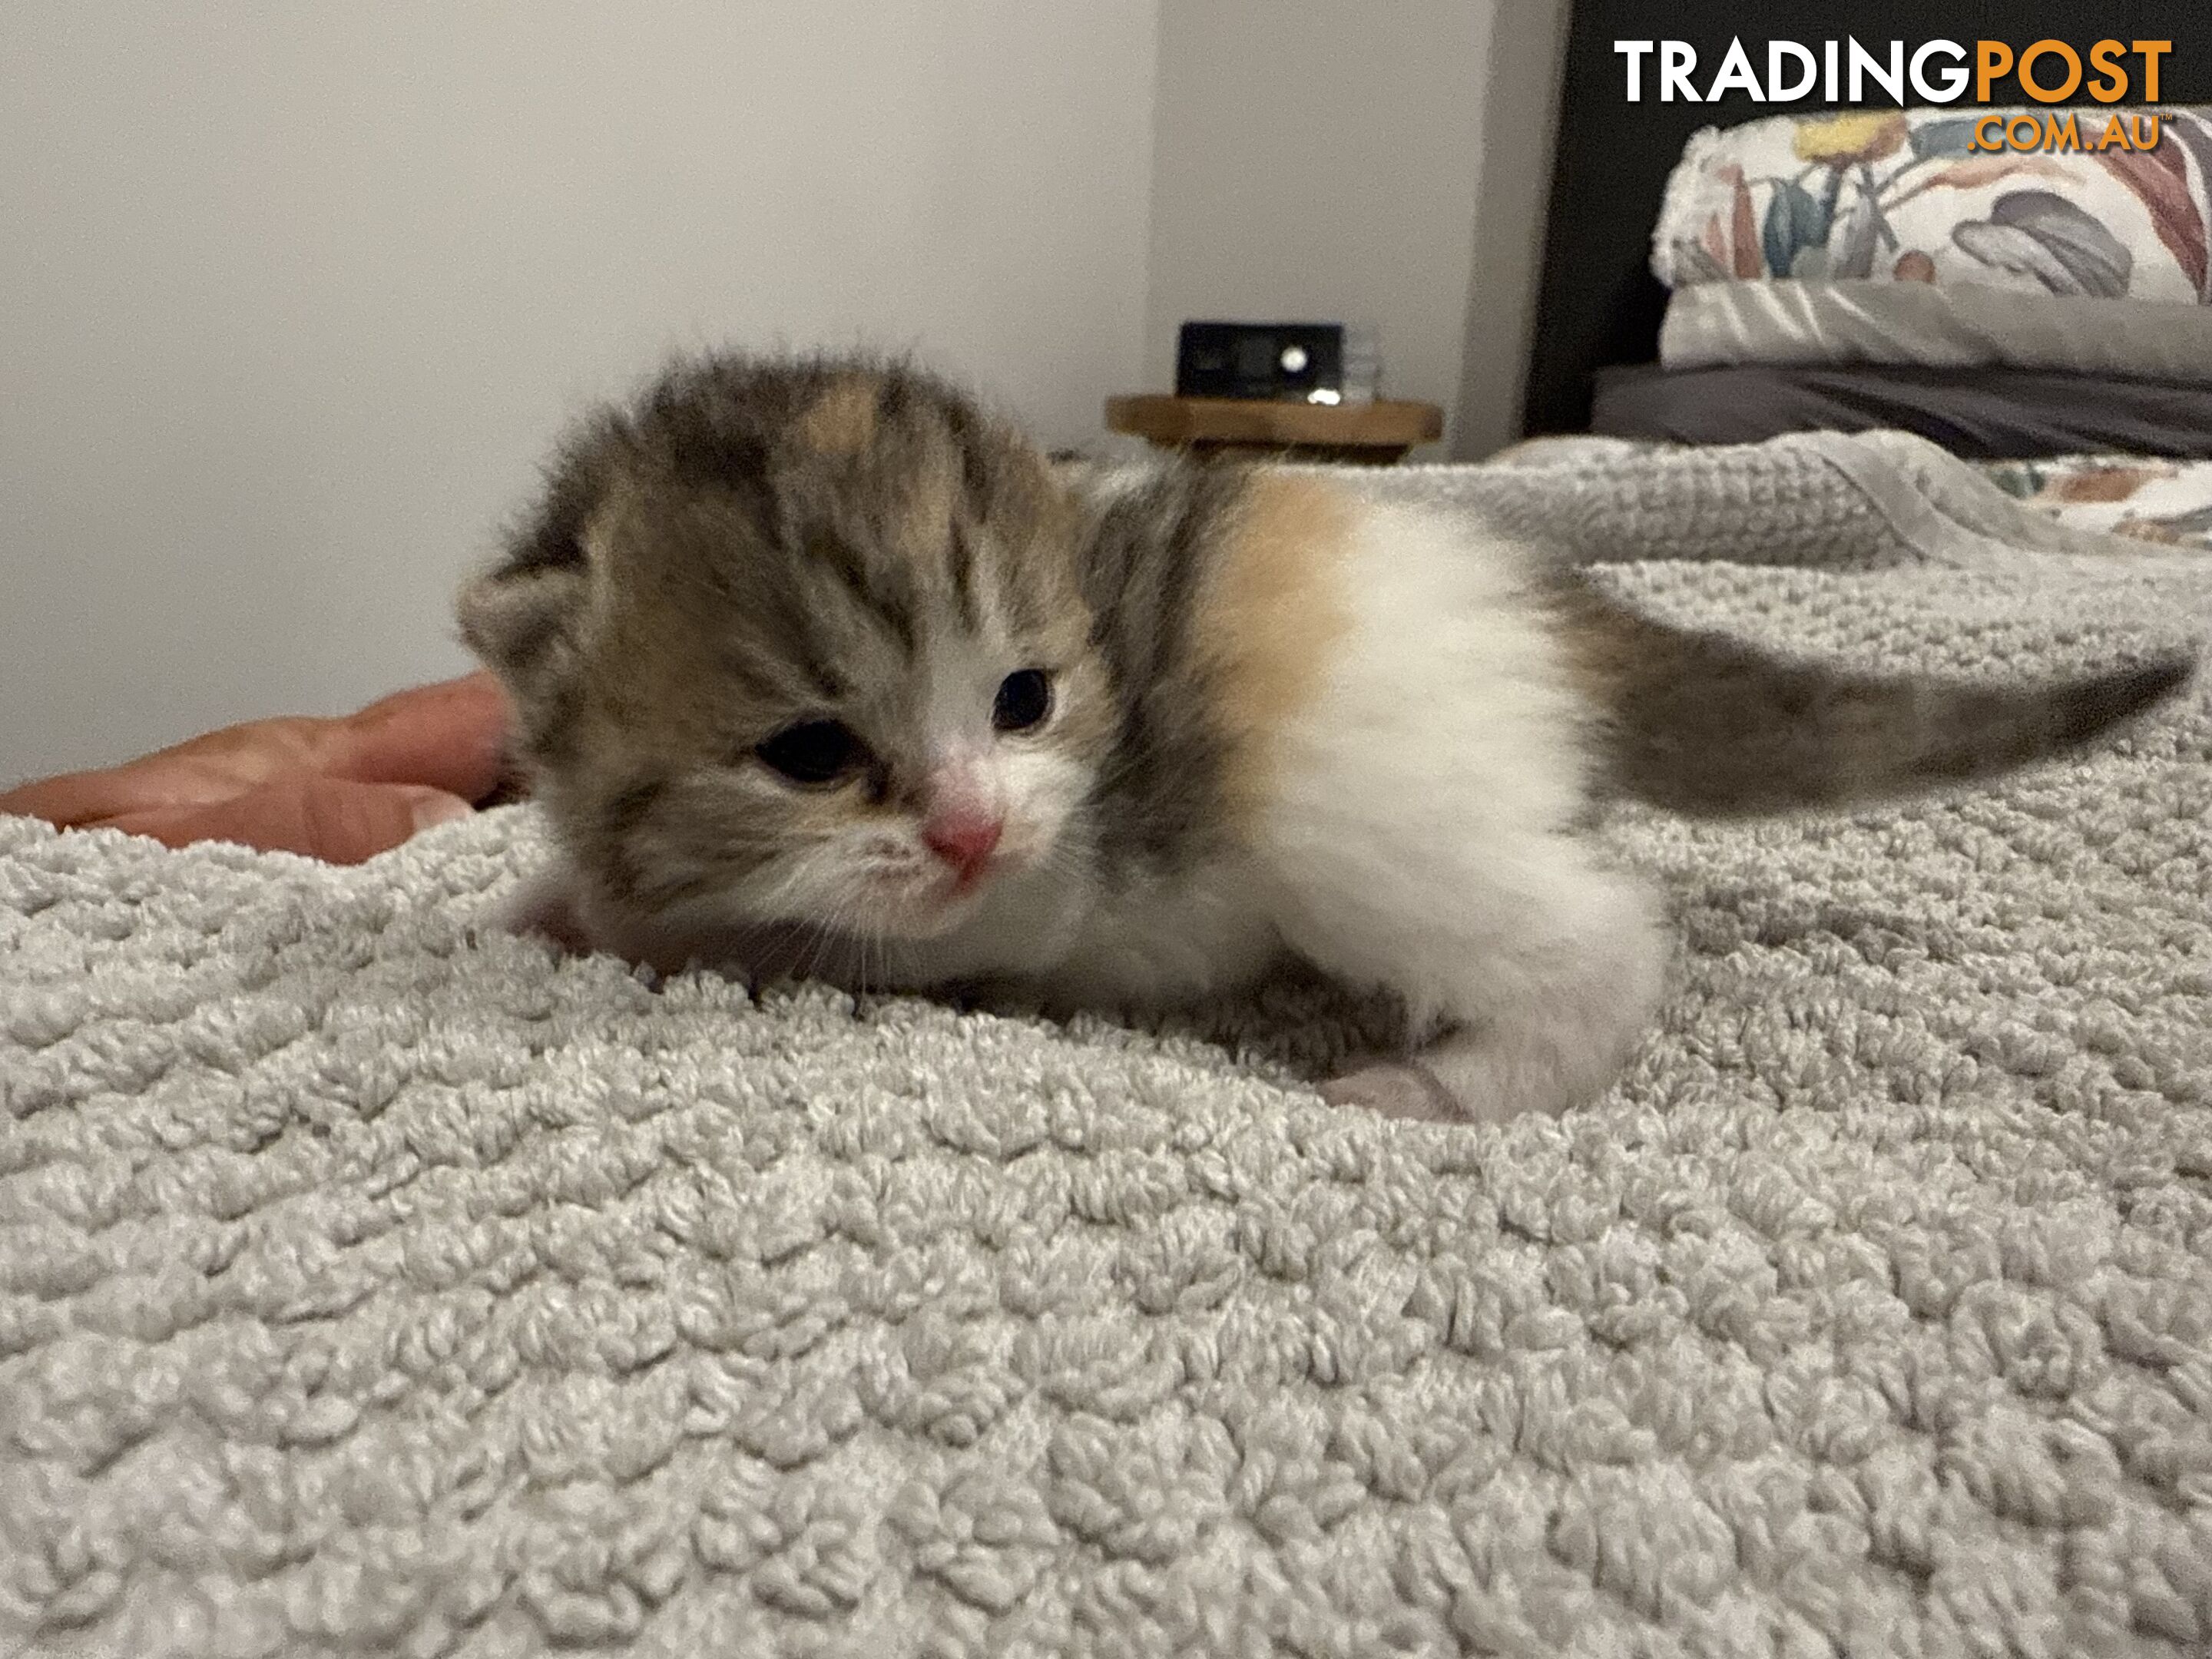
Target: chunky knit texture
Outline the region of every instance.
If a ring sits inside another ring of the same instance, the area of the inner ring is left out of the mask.
[[[528,808],[444,828],[360,870],[0,822],[0,1650],[64,1654],[525,1654],[557,1646],[637,1654],[2201,1654],[2212,1650],[2212,724],[2197,696],[2120,745],[1964,797],[1844,817],[1721,829],[1624,813],[1608,833],[1669,881],[1681,920],[1679,994],[1629,1076],[1598,1109],[1492,1131],[1396,1124],[1326,1109],[1299,1080],[1391,1015],[1304,983],[1153,1029],[1041,1023],[687,975],[655,988],[610,960],[568,961],[472,925],[538,846]],[[1901,441],[1818,440],[1688,457],[1550,447],[1508,467],[1417,470],[1373,481],[1565,538],[1653,608],[1856,662],[2002,677],[2135,656],[2192,635],[2212,596],[2212,559],[2056,533],[1934,453]]]

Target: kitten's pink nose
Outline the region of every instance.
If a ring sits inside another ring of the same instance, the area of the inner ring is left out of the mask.
[[[933,817],[925,823],[923,836],[926,844],[957,872],[963,886],[974,879],[996,848],[1001,837],[1003,820],[999,817],[963,812]]]

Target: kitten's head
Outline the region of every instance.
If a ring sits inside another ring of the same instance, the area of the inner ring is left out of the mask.
[[[568,853],[599,900],[634,916],[738,926],[800,923],[849,933],[926,938],[956,925],[994,883],[1067,852],[1114,720],[1076,570],[1073,507],[1031,446],[938,381],[905,368],[862,362],[757,362],[718,357],[673,371],[633,410],[602,415],[573,441],[554,470],[545,500],[497,567],[469,584],[459,601],[463,634],[516,702],[520,748]]]

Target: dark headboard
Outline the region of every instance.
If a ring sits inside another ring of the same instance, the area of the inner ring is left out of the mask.
[[[1612,48],[1615,40],[1679,39],[1698,51],[1697,86],[1709,85],[1733,37],[1740,36],[1762,76],[1769,39],[1817,42],[1855,37],[1880,56],[1889,40],[1955,40],[1968,48],[1984,37],[2021,46],[2050,36],[2084,48],[2099,39],[2172,40],[2161,66],[2160,102],[2212,104],[2212,6],[2203,0],[1772,0],[1748,8],[1740,0],[1573,0],[1524,428],[1530,434],[1585,430],[1589,422],[1591,374],[1603,365],[1653,361],[1666,295],[1649,270],[1650,239],[1667,177],[1690,135],[1702,126],[1732,125],[1767,114],[1832,107],[1814,100],[1771,106],[1734,91],[1717,104],[1660,103],[1651,55],[1644,59],[1645,98],[1633,105],[1625,100],[1625,62]]]

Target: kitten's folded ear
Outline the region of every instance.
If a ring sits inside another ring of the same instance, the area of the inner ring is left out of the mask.
[[[504,557],[466,582],[457,598],[457,616],[464,641],[520,701],[544,692],[572,662],[580,647],[594,562],[593,523],[605,501],[606,456],[620,434],[604,422],[583,429],[549,474],[546,493],[528,517],[515,526]]]
[[[580,556],[572,563],[549,564],[512,562],[475,577],[464,586],[456,603],[460,630],[467,645],[512,690],[526,696],[542,688],[572,659],[588,592],[588,568]]]

